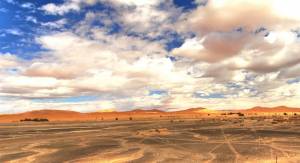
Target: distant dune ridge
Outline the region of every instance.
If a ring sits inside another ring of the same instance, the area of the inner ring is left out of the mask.
[[[283,106],[271,107],[264,107],[256,106],[258,107],[254,107],[250,109],[244,110],[244,112],[250,112],[248,113],[254,112],[252,113],[259,112],[267,112],[265,113],[270,112],[300,112],[300,108],[295,108]]]
[[[174,111],[174,113],[200,113],[204,111],[204,110],[208,110],[206,108],[202,108],[200,107],[198,108],[192,108],[184,110]]]
[[[200,108],[192,108],[184,110],[168,112],[156,109],[146,110],[141,109],[137,109],[129,111],[118,112],[113,110],[109,111],[106,110],[102,112],[80,113],[81,112],[62,110],[38,110],[15,114],[6,114],[0,115],[0,122],[18,122],[27,118],[33,119],[36,118],[43,118],[47,119],[51,121],[75,121],[108,120],[130,120],[148,118],[168,117],[172,116],[175,117],[188,118],[194,115],[203,115],[208,116],[211,114],[217,114],[227,112],[232,112],[253,113],[289,113],[294,112],[292,113],[300,112],[300,108],[295,108],[283,106],[273,107],[262,107],[258,106],[249,109],[241,110],[222,110],[218,111],[199,107]]]
[[[164,113],[164,111],[156,109],[147,110],[139,109],[134,109],[136,110],[126,111],[128,113],[153,113],[151,114],[160,113]]]

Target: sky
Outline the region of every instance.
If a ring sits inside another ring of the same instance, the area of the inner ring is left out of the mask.
[[[256,106],[282,106],[300,107],[300,1],[295,0],[150,0],[17,0],[0,0],[0,114],[22,112],[43,109],[61,109],[88,112],[112,109],[119,111],[138,109],[158,109],[169,111],[198,107],[214,109],[244,109]]]

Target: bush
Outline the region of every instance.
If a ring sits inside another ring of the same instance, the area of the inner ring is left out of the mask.
[[[132,120],[134,118],[130,117],[129,116],[129,120]]]
[[[236,113],[240,116],[244,116],[244,114],[239,112],[240,113]]]
[[[115,119],[116,120],[118,120],[117,116]]]

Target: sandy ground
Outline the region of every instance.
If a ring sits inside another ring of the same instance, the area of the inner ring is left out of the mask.
[[[300,122],[298,118],[278,123],[274,123],[271,118],[252,117],[250,118],[228,118],[224,119],[216,118],[205,119],[173,120],[114,121],[84,122],[62,122],[14,123],[0,124],[0,162],[13,162],[17,163],[32,162],[40,163],[79,162],[105,162],[109,163],[114,162],[173,162],[171,163],[181,162],[271,162],[285,163],[290,162],[296,163],[300,161]]]

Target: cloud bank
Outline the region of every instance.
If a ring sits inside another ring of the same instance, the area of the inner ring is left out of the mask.
[[[56,16],[56,20],[45,22],[31,16],[29,22],[40,25],[39,29],[48,32],[40,32],[34,36],[33,42],[44,50],[36,51],[38,55],[29,59],[23,58],[19,55],[7,52],[0,54],[0,113],[20,112],[37,109],[69,109],[83,112],[114,108],[120,110],[126,110],[138,108],[156,108],[165,110],[180,109],[200,106],[215,109],[235,109],[246,108],[260,105],[267,106],[286,105],[299,107],[300,87],[300,51],[299,40],[300,14],[298,8],[299,2],[292,0],[283,1],[277,0],[260,1],[256,0],[219,0],[195,1],[196,7],[186,10],[171,1],[146,1],[92,0],[87,1],[75,0],[67,0],[59,4],[51,3],[40,5],[36,10],[47,16]],[[82,15],[75,22],[74,15]],[[25,5],[32,8],[39,5]],[[25,32],[15,29],[19,34]],[[71,27],[67,25],[74,22]],[[99,11],[96,7],[102,7]]]

